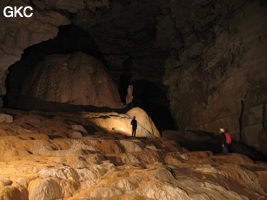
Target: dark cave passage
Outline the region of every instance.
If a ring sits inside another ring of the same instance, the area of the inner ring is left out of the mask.
[[[159,130],[168,130],[177,129],[177,128],[169,110],[169,102],[163,89],[151,82],[144,80],[141,80],[133,82],[134,90],[134,96],[137,98],[134,98],[134,105],[142,108],[145,109],[152,118],[156,125]]]
[[[67,25],[59,28],[59,32],[56,38],[31,46],[25,50],[21,60],[9,67],[9,72],[7,76],[6,83],[7,92],[4,98],[4,107],[9,108],[32,109],[63,111],[80,111],[84,110],[91,111],[109,111],[113,109],[99,108],[90,106],[63,104],[57,102],[40,100],[33,98],[29,98],[22,94],[23,87],[27,80],[32,78],[31,72],[34,71],[38,64],[44,57],[55,54],[69,54],[75,52],[82,52],[88,55],[90,55],[102,61],[109,71],[109,64],[95,42],[86,31],[74,25]],[[169,110],[169,102],[164,91],[158,86],[155,83],[144,80],[139,80],[136,74],[136,70],[133,65],[134,60],[138,62],[138,57],[132,58],[130,55],[124,62],[120,73],[119,80],[116,76],[112,78],[116,81],[120,94],[121,99],[125,104],[125,98],[127,94],[127,87],[132,84],[134,87],[134,100],[133,105],[138,106],[147,111],[154,121],[159,130],[169,130],[177,128]],[[159,73],[163,74],[163,71],[155,73],[153,70],[156,66],[160,71],[160,62],[154,61],[149,55],[148,58],[141,57],[139,65],[148,65],[146,70],[151,76],[155,76]],[[23,106],[28,102],[32,102],[31,105],[36,105],[33,107],[27,107]],[[110,75],[114,75],[114,71],[110,71]],[[156,54],[160,54],[160,52],[155,51]],[[125,111],[125,109],[119,110],[117,111]],[[150,66],[155,65],[150,69]],[[134,78],[137,81],[133,81]]]

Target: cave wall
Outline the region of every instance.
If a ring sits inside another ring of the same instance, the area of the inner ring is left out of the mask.
[[[0,105],[3,104],[2,100],[4,95],[6,94],[6,89],[5,82],[9,67],[13,64],[21,59],[25,49],[35,44],[55,38],[58,33],[59,27],[71,24],[73,16],[80,9],[86,9],[94,11],[99,7],[108,7],[109,3],[109,0],[97,1],[85,1],[81,0],[75,1],[68,1],[60,0],[56,1],[50,0],[45,1],[39,0],[4,0],[0,2],[0,22],[1,24],[0,31],[0,92],[1,100]],[[33,17],[27,18],[18,17],[14,18],[6,18],[3,14],[3,10],[5,6],[33,6]]]
[[[66,25],[71,23],[69,19],[65,16],[59,13],[52,10],[46,10],[46,12],[35,10],[34,17],[30,18],[5,18],[2,12],[5,6],[29,6],[31,1],[24,0],[26,1],[16,0],[8,1],[4,0],[6,1],[1,1],[0,6],[1,13],[0,16],[0,23],[1,25],[0,32],[0,94],[1,98],[6,92],[5,81],[8,67],[17,61],[19,61],[23,53],[24,49],[34,44],[53,38],[57,35],[58,31],[58,27],[62,25]]]
[[[37,0],[27,1],[14,1],[10,4],[32,4],[35,8],[35,14],[33,18],[27,19],[11,19],[1,18],[1,24],[5,24],[0,31],[1,81],[1,95],[5,94],[5,75],[9,66],[20,59],[24,49],[29,46],[57,36],[58,26],[72,23],[87,31],[90,35],[103,55],[110,72],[124,94],[129,83],[134,85],[134,102],[152,113],[156,108],[160,110],[152,115],[158,118],[158,123],[165,123],[167,128],[173,117],[179,129],[197,129],[216,133],[219,127],[230,129],[235,140],[244,142],[266,152],[263,142],[266,138],[266,54],[267,47],[266,42],[267,9],[266,1],[256,0],[213,1],[209,0],[194,0],[190,1],[176,0],[160,1],[162,0],[134,1],[129,0],[117,1],[78,0],[74,2],[70,1],[41,1]],[[166,118],[170,109],[172,117]],[[165,111],[166,115],[162,115]]]
[[[218,127],[223,127],[230,130],[235,140],[245,143],[267,153],[266,143],[267,135],[266,131],[267,75],[267,7],[266,2],[260,1],[225,1],[221,2],[201,1],[193,1],[190,3],[184,3],[184,11],[176,13],[176,25],[181,31],[183,37],[184,45],[182,49],[174,48],[171,53],[172,56],[166,61],[164,83],[169,86],[169,96],[172,114],[181,129],[203,130],[211,132],[218,132]],[[185,21],[179,20],[183,14]],[[191,10],[190,14],[185,11]]]

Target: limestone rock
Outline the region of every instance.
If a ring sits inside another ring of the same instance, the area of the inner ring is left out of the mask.
[[[107,0],[99,2],[100,1],[96,1],[91,2],[87,1],[77,1],[74,3],[70,1],[57,1],[56,3],[52,1],[43,2],[34,0],[30,2],[28,1],[14,0],[9,1],[2,1],[0,5],[1,12],[0,23],[2,24],[1,28],[0,39],[1,46],[0,51],[0,61],[1,59],[0,68],[1,70],[0,75],[1,79],[0,84],[1,92],[1,96],[5,94],[6,91],[5,84],[6,73],[9,66],[10,66],[21,58],[21,56],[26,48],[33,45],[56,37],[58,33],[58,27],[70,24],[71,22],[67,15],[62,14],[59,10],[64,10],[69,12],[76,13],[81,9],[89,8],[93,10],[100,7],[109,7],[109,1]],[[9,5],[24,6],[32,6],[34,9],[34,13],[33,17],[29,18],[23,18],[19,17],[13,18],[8,18],[4,17],[2,12],[5,6]]]
[[[126,100],[125,99],[126,105],[127,105],[131,103],[132,103],[133,99],[133,86],[131,85],[129,85],[127,89],[127,93]]]
[[[135,115],[136,116],[140,118],[138,119],[137,117],[138,124],[136,134],[137,137],[146,137],[151,138],[160,137],[159,131],[157,129],[152,120],[145,111],[140,108],[134,108],[125,114],[111,113],[100,113],[93,115],[89,113],[83,115],[83,117],[89,119],[87,120],[109,133],[119,133],[125,135],[132,136],[132,129],[131,122],[132,118],[131,117]]]
[[[70,127],[74,130],[79,131],[83,133],[87,133],[86,128],[85,130],[84,126],[80,125],[75,124],[77,125],[73,125]]]
[[[0,4],[1,11],[1,15],[0,22],[2,24],[1,28],[0,39],[1,45],[0,54],[0,58],[1,62],[0,65],[1,71],[0,75],[1,79],[0,84],[1,91],[1,95],[5,94],[6,89],[4,86],[4,80],[6,77],[6,71],[8,67],[20,59],[23,53],[24,49],[34,44],[56,37],[58,30],[58,26],[65,25],[69,24],[70,22],[68,18],[61,14],[53,11],[49,11],[45,13],[35,10],[34,17],[30,18],[22,18],[18,17],[13,19],[4,17],[2,13],[4,6],[11,5],[30,6],[27,1],[13,0],[11,4],[7,4],[6,0]]]
[[[15,200],[13,199],[22,200],[26,200],[21,193],[16,187],[10,186],[5,186],[7,187],[0,188],[0,198],[6,200]]]
[[[12,115],[4,114],[1,113],[0,116],[0,122],[12,123],[13,121],[13,116]]]
[[[139,124],[147,130],[152,134],[156,136],[156,137],[160,137],[160,134],[153,122],[152,120],[146,112],[142,109],[138,107],[132,109],[127,112],[127,115],[132,116],[130,117],[136,116],[136,119],[138,123]]]
[[[123,146],[124,150],[124,152],[133,152],[142,151],[144,147],[145,144],[140,143],[127,140],[120,140],[120,144]]]
[[[135,89],[135,102],[150,113],[157,110],[153,117],[159,117],[161,122],[165,119],[164,124],[170,123],[173,117],[180,129],[198,129],[215,132],[221,126],[231,129],[235,140],[244,142],[266,153],[266,118],[265,114],[266,100],[266,54],[266,2],[258,0],[254,1],[242,0],[212,2],[199,0],[193,1],[153,1],[140,5],[130,1],[126,3],[122,1],[78,1],[74,3],[70,1],[40,1],[34,0],[30,2],[36,9],[33,18],[28,19],[22,18],[7,19],[1,16],[0,51],[1,68],[0,79],[1,95],[5,94],[5,82],[8,66],[20,59],[24,50],[31,45],[53,38],[57,35],[59,26],[72,23],[86,30],[99,48],[105,60],[117,82],[126,77],[124,89],[131,83]],[[29,1],[11,0],[11,5],[28,5]],[[126,102],[130,102],[132,98],[130,94]],[[158,116],[158,110],[164,111]],[[162,76],[164,83],[167,87],[163,87]],[[71,15],[64,15],[67,11]],[[172,116],[168,116],[170,109]],[[0,5],[3,7],[6,2]]]
[[[266,145],[261,141],[266,141],[266,119],[263,114],[267,96],[266,89],[267,84],[266,79],[267,74],[266,67],[267,60],[265,52],[267,51],[266,26],[267,26],[266,5],[254,2],[242,1],[233,1],[229,4],[218,2],[214,4],[205,4],[205,1],[200,1],[195,4],[182,3],[185,8],[189,8],[196,15],[190,15],[185,9],[181,12],[175,11],[175,6],[179,6],[177,2],[172,2],[173,6],[171,8],[177,17],[182,16],[187,20],[183,21],[176,21],[176,26],[181,28],[181,33],[184,39],[184,46],[182,50],[175,46],[178,53],[174,52],[167,62],[166,60],[165,84],[169,86],[170,109],[180,129],[197,130],[203,130],[209,132],[218,132],[218,128],[223,127],[230,130],[235,141],[241,141],[262,151],[267,152]],[[219,11],[221,14],[222,19],[216,17]],[[205,32],[205,35],[199,37],[199,32]],[[194,31],[192,27],[199,27]],[[207,11],[211,15],[206,15]],[[222,21],[223,26],[219,25]],[[227,16],[231,17],[226,20]]]
[[[48,199],[63,198],[64,196],[62,189],[60,186],[60,184],[52,178],[46,178],[44,179],[37,179],[33,181],[29,184],[29,200],[33,200],[38,199],[43,200]]]
[[[0,128],[8,130],[8,135],[0,133],[0,197],[4,199],[33,200],[38,199],[42,200],[55,199],[69,200],[95,198],[102,199],[164,199],[168,200],[179,199],[266,199],[267,183],[266,185],[267,167],[266,162],[255,162],[244,155],[233,153],[227,156],[215,154],[209,151],[196,151],[190,152],[179,146],[180,137],[175,138],[174,131],[159,138],[133,138],[117,133],[94,132],[94,134],[74,139],[67,136],[74,130],[70,128],[69,120],[76,124],[80,123],[83,127],[92,126],[91,119],[112,117],[118,120],[122,118],[130,122],[130,117],[122,114],[108,113],[54,113],[47,118],[47,112],[31,111],[20,112],[16,110],[10,112],[18,117],[13,123],[5,123]],[[29,129],[29,123],[35,124],[34,128],[39,130],[31,133],[23,132],[17,132],[18,125]],[[50,135],[53,133],[62,133],[58,135]],[[43,122],[50,126],[42,126]],[[185,135],[190,136],[190,134],[181,132]]]
[[[80,138],[84,137],[83,136],[81,132],[77,131],[70,133],[69,137],[70,135],[70,139],[71,138],[75,139]]]
[[[12,181],[11,180],[7,180],[5,181],[0,181],[0,186],[1,188],[12,184]]]
[[[77,52],[77,53],[65,55],[52,55],[47,57],[37,65],[30,78],[24,83],[22,91],[23,102],[19,102],[20,107],[31,108],[43,108],[43,106],[47,106],[49,102],[54,103],[61,103],[77,105],[92,106],[98,107],[121,108],[123,107],[120,98],[116,84],[109,75],[104,66],[100,61],[93,57],[83,53]],[[24,101],[26,97],[27,101]]]

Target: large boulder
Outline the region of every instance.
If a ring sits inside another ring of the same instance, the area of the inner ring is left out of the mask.
[[[159,138],[161,137],[159,132],[157,128],[152,120],[148,114],[142,109],[138,107],[135,107],[127,112],[127,115],[131,116],[129,117],[134,117],[135,115],[137,122],[138,120],[138,124],[143,127],[149,132],[153,135]]]
[[[131,121],[134,115],[135,117],[136,115],[137,123],[138,121],[137,126],[136,135],[137,137],[160,138],[161,136],[159,132],[154,123],[147,113],[142,109],[138,107],[135,107],[130,110],[125,114],[119,114],[114,112],[110,113],[85,113],[83,114],[83,118],[87,118],[90,122],[102,130],[108,133],[115,134],[119,133],[124,135],[131,136],[132,136],[132,130]]]
[[[53,103],[62,103],[67,104],[99,107],[120,108],[124,107],[122,102],[121,104],[119,93],[116,85],[112,78],[109,75],[102,62],[93,57],[80,52],[64,55],[59,54],[51,55],[44,58],[36,67],[29,76],[30,76],[24,83],[20,100],[18,103],[19,107],[30,108],[43,108],[43,104],[46,106]],[[49,110],[49,107],[44,108]]]
[[[0,190],[0,199],[7,200],[17,199],[18,200],[25,200],[25,198],[23,198],[21,193],[16,187],[12,186],[7,186],[5,187],[1,187]]]

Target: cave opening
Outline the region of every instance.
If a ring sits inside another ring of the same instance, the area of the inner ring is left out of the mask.
[[[21,60],[10,66],[8,72],[6,80],[6,86],[7,92],[3,100],[4,100],[3,107],[8,108],[13,108],[26,109],[18,101],[24,102],[28,100],[21,97],[22,88],[25,80],[30,78],[30,73],[35,69],[37,64],[46,56],[56,54],[68,54],[76,52],[82,52],[88,55],[90,55],[102,61],[110,73],[110,74],[116,83],[120,93],[121,101],[125,103],[125,98],[127,95],[127,87],[132,84],[134,87],[133,96],[134,94],[133,105],[143,108],[150,116],[159,130],[166,130],[177,129],[176,125],[169,110],[169,101],[166,96],[166,88],[161,87],[150,81],[145,80],[144,77],[139,77],[136,73],[136,64],[145,67],[148,62],[159,70],[160,70],[159,74],[164,74],[160,66],[162,63],[150,56],[152,55],[147,55],[147,58],[135,56],[131,56],[133,53],[128,56],[123,63],[123,66],[121,66],[120,75],[116,76],[117,72],[109,68],[111,64],[105,59],[105,54],[101,51],[89,32],[75,25],[68,25],[59,27],[58,35],[53,39],[48,40],[32,46],[24,50]],[[46,102],[40,101],[39,104],[47,104],[46,108],[40,108],[41,110],[45,110],[51,102]],[[61,105],[57,103],[53,108],[58,107],[57,111],[60,111]],[[76,109],[78,107],[68,106],[67,109]],[[155,76],[157,76],[149,71],[145,74]],[[83,107],[79,107],[78,110],[83,110]],[[156,52],[156,54],[160,54],[162,52]],[[138,59],[141,60],[138,64]]]
[[[7,76],[6,81],[6,86],[7,92],[3,100],[4,100],[3,107],[12,108],[17,108],[17,101],[21,93],[21,90],[24,82],[28,77],[29,73],[35,68],[39,61],[43,58],[48,55],[57,54],[67,54],[75,52],[82,52],[86,54],[90,55],[100,60],[106,64],[106,62],[102,54],[97,45],[88,32],[79,27],[72,24],[68,25],[59,27],[59,31],[57,36],[53,39],[48,40],[32,46],[26,49],[25,50],[20,61],[18,61],[9,67]]]
[[[164,91],[164,88],[162,88],[150,81],[144,80],[139,80],[132,83],[135,89],[135,91],[134,95],[138,97],[139,98],[134,98],[134,105],[142,108],[146,110],[146,111],[153,119],[159,130],[170,130],[175,129],[177,130],[178,128],[172,117],[172,116],[169,110],[169,102],[167,97]]]

